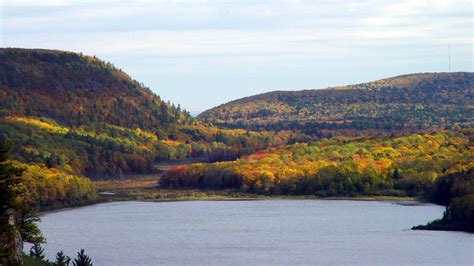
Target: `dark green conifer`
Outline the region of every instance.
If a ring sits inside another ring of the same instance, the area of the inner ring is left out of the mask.
[[[36,258],[40,260],[44,260],[45,256],[44,254],[44,250],[39,243],[35,243],[31,248],[30,251],[30,257]]]
[[[17,265],[22,263],[22,242],[39,243],[44,241],[40,231],[34,223],[37,219],[34,211],[28,203],[24,200],[26,191],[25,187],[22,182],[21,176],[25,170],[14,165],[9,159],[9,155],[12,145],[10,141],[4,136],[0,136],[0,241],[3,245],[0,245],[0,265]]]
[[[62,250],[56,254],[56,262],[53,264],[56,266],[68,266],[70,264],[71,258],[65,255],[63,251]]]
[[[84,249],[81,249],[81,250],[78,254],[76,259],[74,259],[73,265],[76,266],[93,266],[92,261],[90,257],[86,255]]]

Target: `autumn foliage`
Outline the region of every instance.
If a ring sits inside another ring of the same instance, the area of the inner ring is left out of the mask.
[[[474,113],[472,108],[474,93],[474,73],[460,72],[458,73],[425,73],[406,75],[360,84],[315,90],[289,91],[275,91],[236,100],[219,106],[200,114],[198,118],[204,121],[232,128],[279,130],[300,130],[312,135],[327,137],[333,135],[369,135],[406,132],[414,132],[433,128],[442,129],[464,128],[474,126]]]
[[[242,191],[269,194],[312,194],[325,196],[348,195],[376,195],[380,194],[405,195],[416,195],[427,192],[440,175],[465,170],[473,166],[473,130],[466,130],[460,132],[448,131],[430,134],[417,134],[399,137],[352,138],[342,137],[273,148],[240,159],[233,162],[224,162],[209,164],[196,164],[171,170],[160,179],[160,186],[174,188],[192,188],[223,189],[230,188]]]

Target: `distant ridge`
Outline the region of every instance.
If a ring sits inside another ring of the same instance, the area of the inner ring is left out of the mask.
[[[389,132],[406,130],[415,131],[420,129],[437,128],[474,127],[474,73],[466,72],[454,73],[424,73],[404,75],[366,83],[315,90],[289,91],[277,91],[265,93],[240,99],[224,104],[201,113],[198,118],[204,121],[227,127],[236,128],[280,130],[285,129],[300,129],[313,131],[324,130],[372,130]]]

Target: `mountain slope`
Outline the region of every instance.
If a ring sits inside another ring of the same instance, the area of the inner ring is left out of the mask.
[[[41,50],[2,48],[0,52],[0,113],[4,115],[23,115],[52,118],[59,123],[69,126],[78,126],[84,124],[106,123],[129,128],[155,129],[161,126],[179,123],[190,119],[190,115],[164,102],[147,88],[130,78],[127,74],[110,64],[96,58],[70,52],[47,50]]]
[[[290,91],[278,91],[266,93],[233,101],[206,111],[197,117],[201,120],[219,125],[236,128],[261,129],[279,130],[284,129],[302,129],[311,131],[330,130],[361,130],[392,131],[414,130],[431,128],[474,127],[474,73],[458,72],[460,73],[429,73],[405,75],[367,83],[316,90]]]
[[[192,117],[180,108],[164,102],[159,97],[115,67],[94,57],[63,51],[20,49],[0,49],[0,137],[5,136],[13,142],[12,158],[20,162],[41,164],[77,175],[86,175],[93,178],[110,177],[120,177],[127,174],[150,173],[157,171],[156,164],[172,161],[214,161],[231,160],[278,143],[285,142],[285,136],[276,138],[264,132],[248,132],[244,130],[224,130],[196,123]]]

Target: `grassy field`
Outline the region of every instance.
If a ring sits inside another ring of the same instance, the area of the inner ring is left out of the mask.
[[[156,175],[143,175],[130,178],[118,180],[107,180],[93,181],[99,192],[100,201],[103,202],[137,200],[146,201],[180,201],[203,200],[251,200],[274,199],[317,199],[340,200],[393,200],[395,201],[416,200],[412,197],[375,196],[339,197],[327,197],[323,198],[312,195],[304,195],[300,196],[292,195],[267,195],[244,193],[229,189],[225,190],[200,190],[196,189],[188,190],[178,190],[157,188],[157,180],[160,178]]]
[[[135,189],[143,189],[156,188],[159,177],[158,175],[138,175],[130,178],[120,179],[114,179],[102,180],[94,181],[94,183],[99,192],[108,192],[120,190]]]

